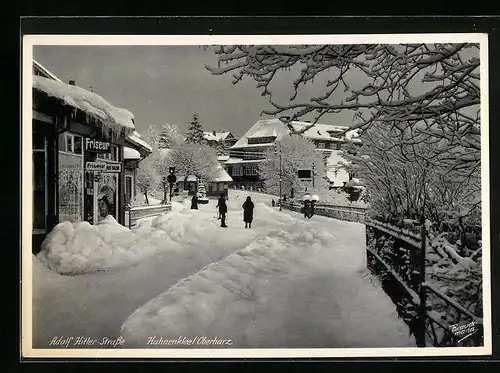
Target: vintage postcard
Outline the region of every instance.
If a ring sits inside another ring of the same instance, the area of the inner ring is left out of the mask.
[[[22,357],[142,357],[184,358],[377,357],[486,355],[491,353],[488,97],[488,40],[486,34],[390,34],[386,35],[297,35],[183,36],[27,35],[23,36],[22,73]]]

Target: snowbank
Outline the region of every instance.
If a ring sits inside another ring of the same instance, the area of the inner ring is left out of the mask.
[[[201,338],[198,345],[187,346],[191,348],[311,347],[390,346],[404,347],[413,345],[406,326],[397,316],[395,308],[391,301],[367,279],[363,278],[359,272],[364,263],[364,257],[329,231],[282,214],[279,219],[285,229],[271,229],[248,246],[218,262],[208,265],[197,273],[184,279],[134,312],[123,324],[121,334],[127,342],[126,347],[182,348],[182,345],[155,345],[147,342],[152,336],[157,340],[176,340],[179,336],[225,339],[231,339],[231,346],[206,345]]]
[[[79,274],[112,269],[128,266],[136,263],[158,251],[163,250],[177,251],[182,250],[184,243],[203,246],[216,239],[217,231],[217,221],[208,219],[204,219],[202,215],[194,213],[190,209],[178,207],[168,214],[163,214],[131,230],[117,223],[113,217],[109,216],[94,226],[86,222],[79,222],[75,223],[63,222],[57,225],[48,235],[42,245],[41,251],[36,257],[49,268],[61,274]]]

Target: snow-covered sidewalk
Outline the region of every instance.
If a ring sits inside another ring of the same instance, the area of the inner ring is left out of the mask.
[[[210,263],[221,259],[234,251],[243,248],[256,238],[257,232],[238,228],[228,229],[228,235],[220,236],[213,210],[202,207],[196,212],[174,203],[173,212],[158,219],[164,228],[170,224],[168,233],[160,235],[159,229],[150,231],[150,235],[141,234],[146,239],[141,245],[140,241],[134,256],[128,255],[128,266],[125,266],[125,260],[116,255],[109,270],[71,276],[63,276],[50,270],[37,258],[33,257],[33,348],[45,348],[54,336],[85,336],[96,338],[119,336],[121,325],[129,315],[146,302],[172,286],[187,276],[196,272]],[[89,268],[90,263],[70,261],[73,264],[78,263],[83,268]],[[151,228],[146,221],[141,229],[147,231]],[[91,263],[98,263],[92,259]]]
[[[226,229],[219,227],[214,200],[194,211],[176,203],[172,212],[150,223],[156,230],[145,224],[141,229],[151,229],[144,239],[151,244],[154,231],[164,231],[163,243],[175,242],[172,248],[159,246],[136,262],[106,272],[90,273],[71,277],[54,274],[34,258],[34,301],[33,305],[35,348],[46,347],[53,336],[125,337],[125,347],[179,348],[312,347],[400,347],[415,346],[407,327],[397,316],[395,307],[383,290],[371,282],[366,269],[364,225],[317,216],[306,222],[300,214],[269,207],[272,197],[241,191],[231,191]],[[149,337],[166,340],[198,336],[204,340],[231,339],[232,345],[171,346],[147,344]],[[247,195],[252,195],[256,207],[252,229],[244,229],[241,206]]]
[[[259,238],[246,247],[188,277],[148,303],[131,315],[121,329],[127,347],[178,348],[227,348],[229,345],[217,345],[217,341],[231,340],[231,348],[263,348],[402,347],[415,346],[407,327],[398,317],[394,306],[383,290],[370,281],[365,264],[364,225],[320,217],[305,222],[299,214],[280,212],[263,204],[269,197],[252,194],[256,203],[256,220],[253,225],[259,233]],[[233,209],[230,213],[236,219],[238,206],[248,192],[238,192],[230,204]],[[180,336],[195,341],[190,345],[172,345]]]

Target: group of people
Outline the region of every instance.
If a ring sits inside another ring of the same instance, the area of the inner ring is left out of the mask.
[[[244,210],[243,219],[245,223],[245,228],[251,228],[251,226],[253,219],[254,204],[252,201],[250,196],[248,196],[242,206],[243,210]],[[218,209],[218,220],[221,220],[221,227],[227,227],[226,222],[227,207],[225,195],[226,194],[222,193],[219,198],[216,208]],[[191,209],[198,209],[198,199],[195,193],[191,200]]]

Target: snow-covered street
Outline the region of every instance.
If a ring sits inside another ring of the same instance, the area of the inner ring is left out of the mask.
[[[381,288],[373,283],[366,269],[365,233],[363,225],[318,216],[306,221],[299,214],[270,207],[271,197],[255,193],[231,190],[227,223],[229,228],[219,228],[214,199],[207,205],[199,205],[199,210],[190,210],[188,205],[174,204],[173,211],[136,229],[134,235],[126,231],[115,233],[115,240],[122,240],[121,246],[107,253],[113,260],[86,254],[78,259],[64,257],[54,269],[65,273],[80,267],[83,274],[64,276],[46,268],[38,258],[33,260],[33,348],[45,348],[54,337],[83,336],[100,339],[124,336],[125,347],[178,348],[241,348],[264,347],[268,348],[397,347],[415,346],[404,321],[397,317],[395,306]],[[251,195],[256,207],[252,229],[244,229],[241,206],[247,195]],[[180,337],[206,337],[205,342],[189,346],[147,343],[156,340],[176,340]],[[231,346],[207,345],[207,341],[213,338],[231,340]],[[127,248],[133,248],[134,255],[125,254]],[[108,270],[95,272],[100,264]]]

